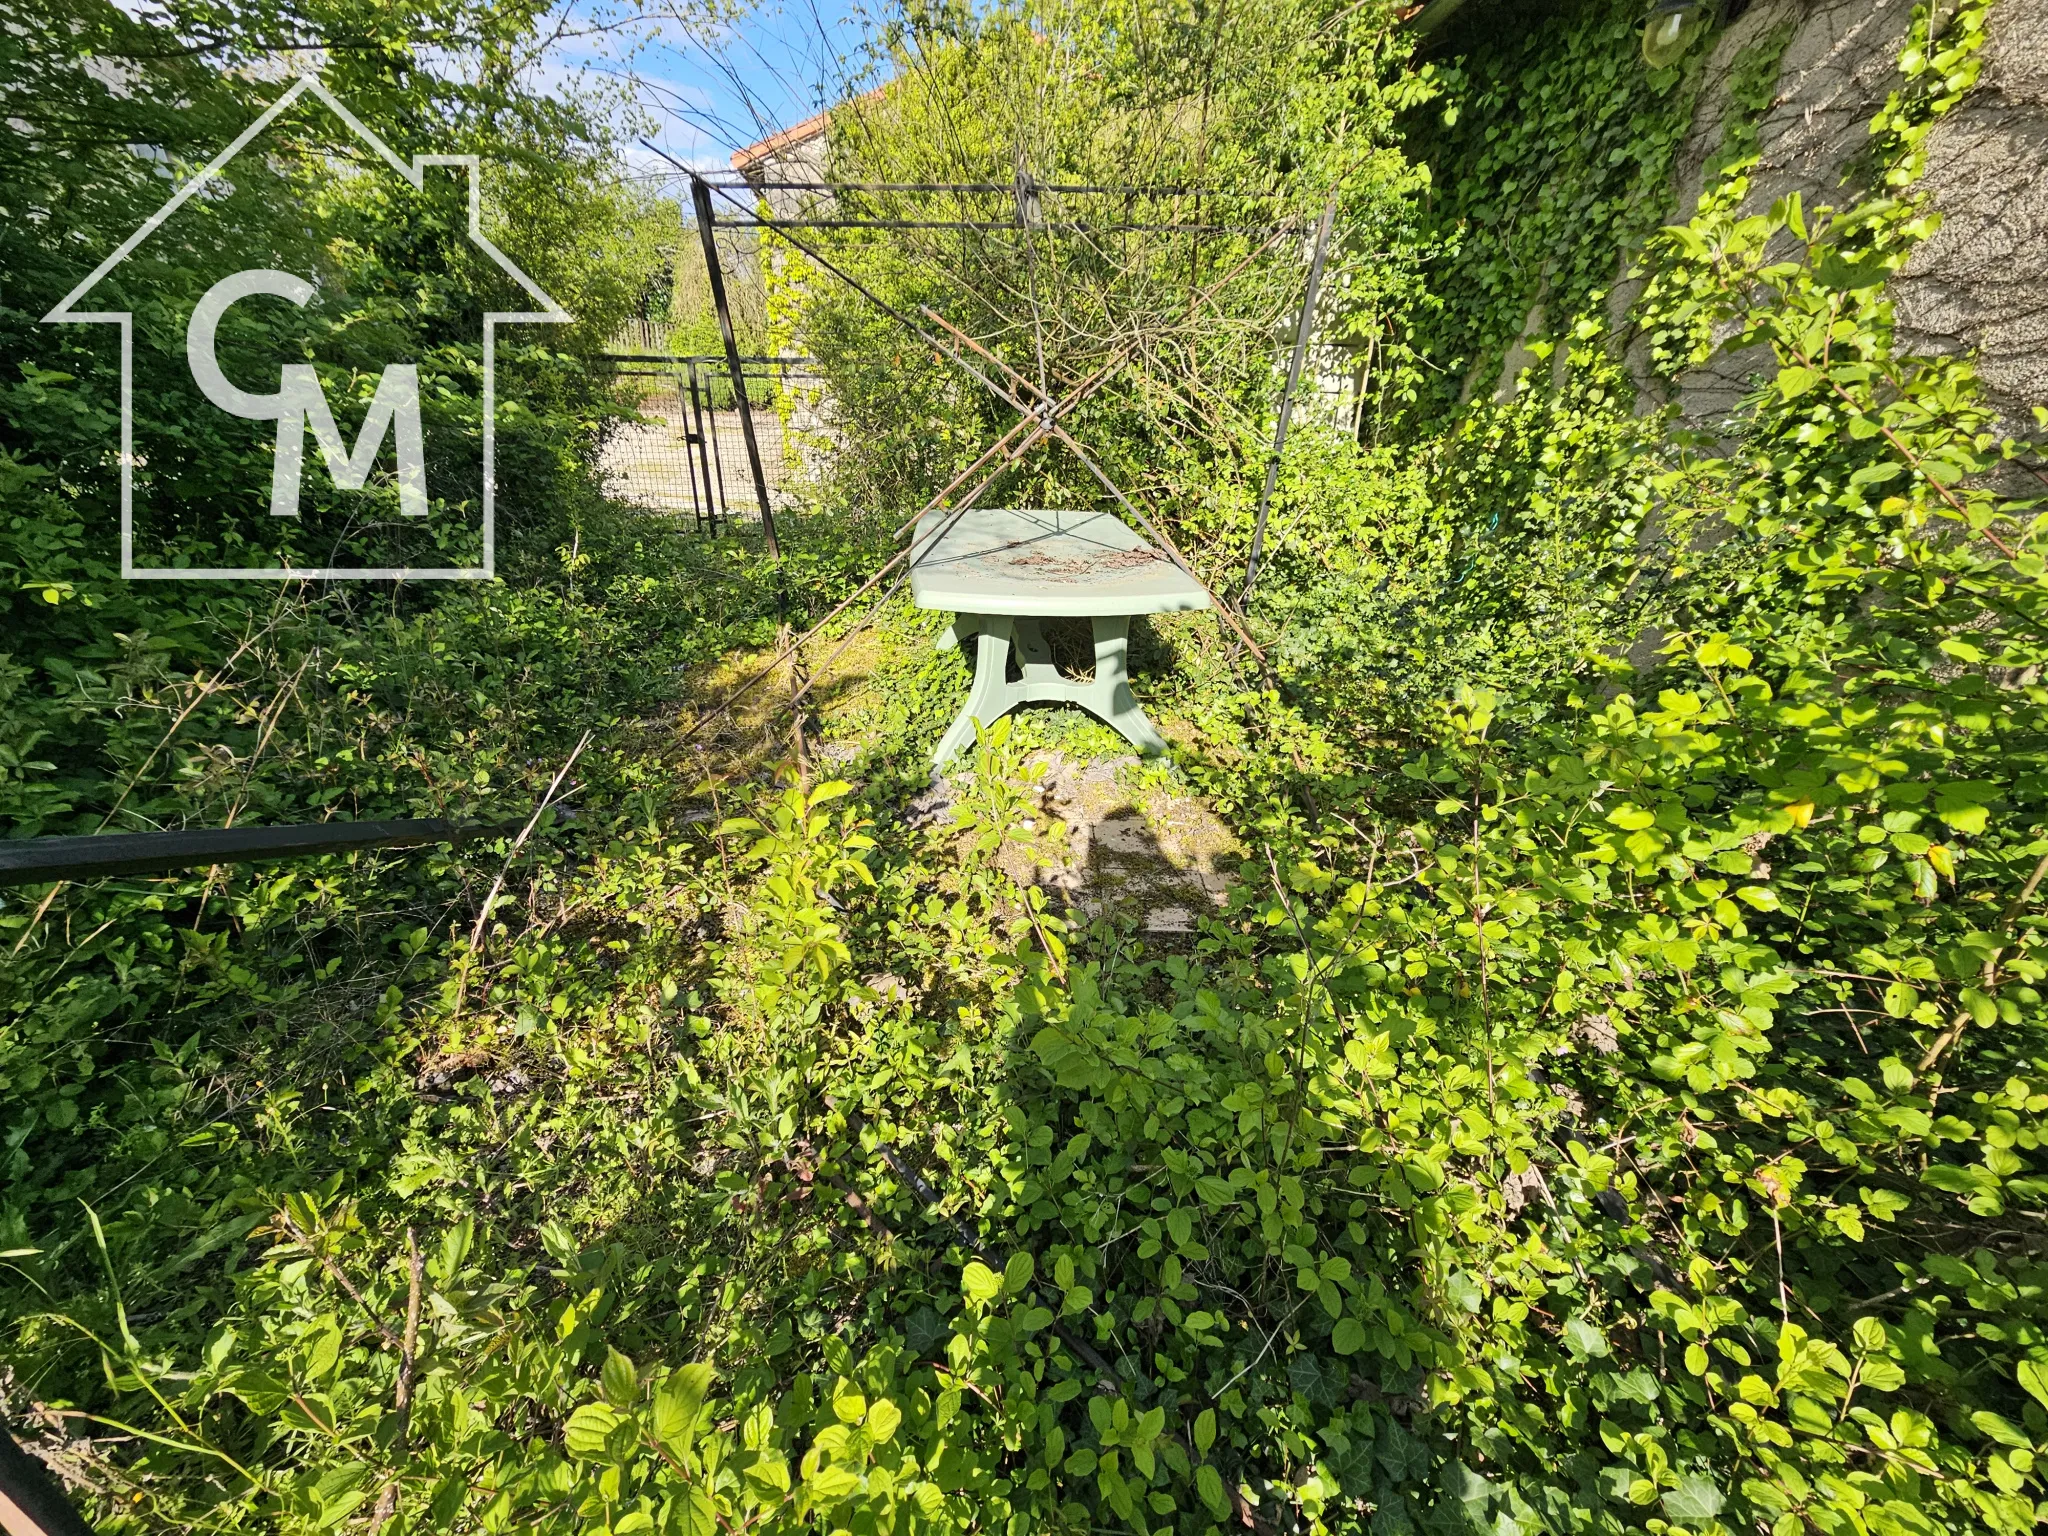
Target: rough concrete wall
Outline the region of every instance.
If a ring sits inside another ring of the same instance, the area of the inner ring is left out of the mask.
[[[2029,406],[2048,402],[2048,50],[2048,0],[1999,0],[1991,15],[1984,70],[1977,89],[1930,134],[1926,189],[1946,221],[1891,285],[1904,343],[1915,350],[1978,350],[1989,395],[2015,429],[2029,418]],[[1748,203],[1759,211],[1795,189],[1809,205],[1844,205],[1856,196],[1843,177],[1868,141],[1868,124],[1897,83],[1895,62],[1911,18],[1911,0],[1760,0],[1717,41],[1697,115],[1678,163],[1680,217],[1697,204],[1705,166],[1721,143],[1730,106],[1727,79],[1736,58],[1751,42],[1790,17],[1794,25],[1771,104],[1759,124],[1760,159]],[[1745,352],[1721,358],[1679,380],[1680,413],[1692,425],[1709,426],[1731,415],[1768,358]]]
[[[1754,6],[1729,33],[1757,20],[1769,26],[1791,13],[1795,29],[1783,56],[1774,97],[1759,123],[1760,162],[1752,177],[1751,204],[1762,209],[1796,189],[1810,203],[1843,203],[1842,178],[1845,167],[1869,142],[1868,125],[1897,83],[1895,64],[1911,19],[1911,0],[1792,0],[1788,3]],[[1695,179],[1682,206],[1691,208],[1700,190]]]
[[[2033,430],[2031,406],[2048,403],[2048,0],[2000,0],[1993,13],[1979,86],[1930,134],[1927,182],[1945,222],[1891,283],[1902,338],[1917,351],[1944,352],[1974,348],[1989,399],[1999,407],[2010,431]]]
[[[1790,21],[1794,29],[1784,53],[1773,98],[1758,124],[1758,154],[1747,206],[1760,211],[1795,190],[1810,206],[1843,204],[1855,195],[1841,186],[1846,166],[1868,144],[1868,124],[1894,87],[1896,59],[1911,19],[1911,0],[1762,0],[1722,34],[1709,63],[1709,81],[1679,163],[1678,217],[1689,217],[1701,194],[1706,164],[1721,146],[1730,112],[1729,76],[1741,51],[1774,27]],[[1688,426],[1711,427],[1733,415],[1758,374],[1772,360],[1760,349],[1719,356],[1678,380],[1679,412]]]

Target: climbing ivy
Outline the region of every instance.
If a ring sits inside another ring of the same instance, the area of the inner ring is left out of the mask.
[[[1710,187],[1721,180],[1730,168],[1754,158],[1759,147],[1759,122],[1774,97],[1784,53],[1796,28],[1792,18],[1787,18],[1749,42],[1735,57],[1729,69],[1726,85],[1728,108],[1720,144],[1703,167],[1703,183]]]
[[[1638,42],[1643,12],[1636,0],[1572,0],[1536,11],[1493,6],[1475,7],[1469,21],[1454,22],[1439,46],[1443,97],[1413,111],[1409,150],[1431,168],[1424,228],[1443,245],[1429,282],[1436,303],[1416,313],[1414,346],[1421,358],[1411,430],[1425,432],[1465,399],[1489,394],[1504,354],[1527,327],[1533,340],[1566,337],[1597,291],[1611,286],[1626,259],[1670,214],[1673,160],[1691,119],[1704,49],[1668,69],[1646,69]]]

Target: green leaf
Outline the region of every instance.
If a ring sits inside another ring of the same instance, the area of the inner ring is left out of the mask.
[[[1445,1286],[1446,1295],[1452,1302],[1466,1312],[1476,1315],[1483,1304],[1484,1296],[1483,1289],[1475,1277],[1467,1271],[1459,1270],[1450,1275]]]
[[[1922,1173],[1922,1181],[1935,1188],[1954,1194],[1973,1195],[1995,1193],[1998,1182],[1996,1176],[1988,1169],[1979,1165],[1932,1164]]]
[[[2014,1369],[2018,1384],[2044,1406],[2048,1408],[2048,1364],[2038,1359],[2022,1359]]]
[[[2048,1407],[2048,1363],[2041,1360],[2022,1360],[2013,1369],[2013,1377],[2043,1407]]]
[[[860,1490],[862,1481],[860,1474],[850,1468],[835,1464],[826,1464],[820,1466],[805,1479],[805,1487],[815,1501],[831,1503],[845,1499]]]
[[[1799,365],[1793,365],[1781,369],[1777,379],[1777,386],[1782,400],[1788,402],[1808,392],[1821,382],[1824,376],[1819,370]]]
[[[1002,1292],[1003,1280],[984,1264],[979,1261],[970,1261],[962,1270],[962,1292],[969,1300],[984,1304],[992,1301]]]
[[[628,1407],[637,1399],[639,1392],[636,1366],[630,1358],[615,1348],[609,1348],[600,1376],[601,1389],[607,1402],[621,1409]]]
[[[1718,635],[1704,642],[1695,653],[1696,660],[1704,667],[1728,666],[1739,670],[1748,668],[1753,660],[1753,653],[1748,649],[1731,641],[1724,635]]]
[[[475,1225],[474,1218],[467,1215],[452,1225],[443,1235],[434,1269],[434,1277],[443,1288],[451,1286],[458,1275],[474,1241]]]
[[[1987,803],[1998,793],[1995,786],[1985,781],[1957,781],[1937,785],[1934,794],[1934,812],[1943,822],[1961,832],[1971,835],[1982,834],[1988,823]]]
[[[338,1328],[331,1324],[315,1336],[306,1363],[306,1374],[315,1381],[321,1380],[333,1371],[338,1363],[342,1339]]]
[[[1228,1496],[1221,1476],[1214,1465],[1205,1462],[1197,1469],[1196,1478],[1197,1493],[1212,1516],[1220,1521],[1228,1516],[1232,1508],[1232,1502]]]
[[[580,1246],[571,1230],[558,1219],[542,1225],[538,1231],[544,1249],[561,1267],[573,1269],[581,1252]]]
[[[2005,1446],[2031,1450],[2033,1442],[2027,1435],[2001,1416],[1987,1410],[1979,1410],[1970,1415],[1970,1423],[1989,1438]]]
[[[692,1483],[680,1491],[675,1502],[676,1518],[681,1536],[714,1536],[720,1529],[716,1507],[711,1494],[699,1484]]]
[[[1318,1355],[1304,1352],[1291,1357],[1288,1363],[1288,1381],[1291,1388],[1309,1402],[1326,1407],[1335,1405],[1340,1389],[1348,1380],[1348,1372],[1344,1368],[1327,1363]]]
[[[1021,1251],[1012,1255],[1005,1267],[1002,1282],[1003,1291],[1012,1296],[1020,1294],[1031,1284],[1035,1274],[1035,1262],[1032,1254],[1027,1251]]]
[[[1107,1441],[1112,1438],[1116,1422],[1109,1401],[1098,1395],[1090,1397],[1087,1406],[1087,1412],[1095,1431]],[[1119,1399],[1118,1407],[1126,1407]]]
[[[1376,1443],[1375,1453],[1383,1470],[1397,1486],[1418,1484],[1428,1475],[1431,1463],[1430,1452],[1425,1442],[1409,1431],[1397,1421],[1389,1421],[1383,1427]]]
[[[1205,1408],[1197,1417],[1193,1432],[1194,1445],[1198,1456],[1206,1456],[1215,1442],[1217,1433],[1217,1424],[1214,1410]]]
[[[679,1458],[688,1450],[701,1406],[715,1377],[710,1364],[696,1363],[672,1371],[655,1396],[653,1410],[653,1426],[656,1434]]]
[[[1567,1320],[1563,1329],[1564,1340],[1568,1350],[1579,1359],[1604,1358],[1610,1351],[1609,1343],[1602,1329],[1584,1319],[1575,1317]]]
[[[1356,1354],[1366,1346],[1367,1334],[1364,1327],[1357,1319],[1347,1316],[1338,1321],[1332,1333],[1331,1347],[1338,1355],[1347,1356]]]
[[[864,1395],[857,1386],[843,1379],[835,1387],[832,1406],[835,1417],[844,1424],[853,1425],[861,1423],[867,1412],[867,1402]]]
[[[621,1416],[606,1404],[593,1402],[580,1405],[570,1416],[564,1428],[564,1441],[571,1454],[584,1459],[593,1459],[603,1454],[609,1435],[622,1421]]]
[[[1891,1190],[1859,1187],[1858,1195],[1860,1200],[1876,1219],[1886,1221],[1894,1219],[1898,1213],[1908,1208],[1911,1200],[1906,1195]]]
[[[1703,1474],[1691,1473],[1682,1477],[1676,1486],[1666,1491],[1661,1498],[1664,1510],[1673,1520],[1692,1525],[1715,1519],[1725,1505],[1725,1496],[1717,1485]]]
[[[872,1442],[876,1444],[883,1444],[892,1439],[903,1419],[902,1411],[895,1403],[887,1399],[877,1399],[869,1406],[864,1425]]]

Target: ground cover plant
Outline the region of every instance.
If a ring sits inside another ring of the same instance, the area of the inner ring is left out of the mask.
[[[1632,250],[1646,283],[1634,316],[1666,378],[1722,349],[1759,358],[1758,384],[1726,440],[1703,449],[1636,408],[1597,282],[1572,280],[1508,399],[1396,389],[1366,432],[1310,424],[1282,467],[1275,557],[1252,613],[1274,680],[1205,621],[1158,625],[1140,671],[1179,752],[1162,768],[1226,816],[1248,854],[1226,908],[1178,945],[1053,902],[1029,872],[1057,849],[1024,718],[984,733],[944,816],[929,813],[924,766],[965,675],[899,599],[819,678],[809,775],[785,761],[778,678],[721,718],[707,707],[766,662],[779,579],[823,610],[880,560],[888,524],[848,517],[874,472],[855,461],[841,509],[784,533],[799,568],[778,577],[755,545],[695,542],[605,504],[586,477],[588,435],[562,428],[557,463],[577,521],[500,590],[367,622],[313,606],[271,619],[261,638],[381,711],[342,769],[351,808],[535,806],[573,753],[563,815],[525,845],[108,887],[10,903],[0,1247],[5,1413],[107,1530],[717,1530],[2024,1531],[2038,1525],[2048,1397],[2041,1247],[2043,770],[2041,456],[1979,402],[1968,359],[1902,353],[1883,285],[1933,225],[1917,190],[1927,132],[1973,85],[1989,5],[1919,11],[1865,163],[1834,206],[1754,207],[1739,133],[1697,213]],[[149,804],[273,812],[345,750],[317,715],[264,745],[264,694],[220,705],[237,779],[193,746]],[[101,755],[17,773],[16,825],[33,831],[144,780],[91,689],[160,686],[113,671],[60,694],[46,660],[11,685]],[[1361,326],[1416,359],[1506,350],[1528,307],[1480,284],[1360,298]],[[1445,133],[1499,83],[1478,64],[1404,86],[1433,123],[1402,151],[1441,181],[1469,154],[1513,180],[1515,153]],[[1205,441],[1211,492],[1172,526],[1220,570],[1259,472]],[[1519,67],[1586,82],[1589,53],[1634,49],[1635,8],[1588,3]],[[1630,234],[1591,220],[1573,273]],[[1655,112],[1629,142],[1654,163],[1669,129]]]

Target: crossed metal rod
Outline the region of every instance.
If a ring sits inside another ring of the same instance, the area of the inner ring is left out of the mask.
[[[1066,445],[1159,544],[1176,566],[1201,586],[1239,639],[1264,666],[1266,659],[1230,605],[1194,571],[1167,534],[1137,508],[1065,431],[1049,418],[1045,430]],[[926,316],[1005,373],[1017,388],[1039,397],[1045,404],[1035,411],[1005,393],[1004,397],[1020,411],[1030,411],[1035,418],[1042,410],[1049,417],[1059,404],[1050,393],[1038,387],[993,353],[925,305],[920,307]]]
[[[927,307],[922,312],[1014,380],[1019,387],[1044,403],[1034,407],[960,355],[957,345],[948,347],[917,321],[876,294],[840,266],[787,231],[782,222],[762,216],[758,222],[843,281],[938,352],[949,357],[1027,420],[1042,423],[1044,434],[1057,438],[1156,542],[1178,568],[1205,591],[1223,619],[1265,671],[1269,671],[1264,652],[1251,637],[1231,605],[1193,570],[1176,546],[1143,511],[1139,509],[1087,451],[1059,424],[1060,402]],[[738,203],[728,189],[700,184]],[[1115,366],[1128,358],[1128,350]]]
[[[897,538],[912,530],[929,513],[947,506],[949,497],[993,460],[999,460],[951,509],[954,515],[925,539],[917,539],[886,561],[858,588],[803,634],[788,642],[772,659],[699,716],[678,741],[685,743],[769,678],[798,650],[877,587],[893,571],[930,549],[1001,475],[1035,445],[1057,431],[1056,421],[1099,392],[1140,347],[1139,339],[1126,340],[1061,400],[1047,396],[1043,409],[1028,409],[965,361],[833,263],[785,234],[781,236],[927,341],[938,355],[950,356],[1020,411],[1020,419],[891,534]],[[1284,227],[1276,230],[1217,279],[1189,298],[1189,313],[1215,298],[1233,279],[1287,234]],[[883,596],[788,702],[793,708],[857,637],[907,576],[907,568]],[[1230,610],[1219,601],[1219,609],[1272,678],[1263,652],[1248,638]],[[1064,432],[1058,433],[1078,455],[1094,466]],[[1154,525],[1133,507],[1132,511],[1149,530]],[[1175,552],[1174,560],[1183,571],[1188,568]],[[1112,484],[1111,489],[1127,507],[1128,503]]]

